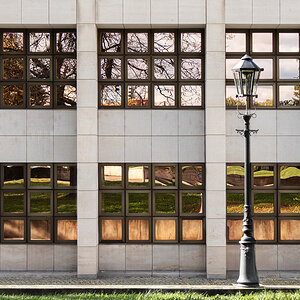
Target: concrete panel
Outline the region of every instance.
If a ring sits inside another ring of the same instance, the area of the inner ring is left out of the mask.
[[[6,245],[1,245],[1,256],[0,265],[1,271],[26,271],[27,269],[27,245],[16,245],[8,244]]]
[[[78,245],[87,247],[94,246],[98,245],[98,240],[99,242],[98,235],[98,218],[92,219],[79,219],[78,217]]]
[[[1,162],[26,162],[26,136],[10,136],[8,137],[4,136],[0,136],[0,145],[1,143],[0,152]]]
[[[152,114],[152,110],[125,110],[125,135],[151,135]]]
[[[179,157],[178,156],[178,137],[163,136],[159,137],[157,136],[153,136],[152,139],[152,162],[178,162]]]
[[[153,110],[152,113],[152,135],[178,135],[179,130],[178,127],[178,110]]]
[[[206,51],[210,52],[213,51],[225,51],[225,25],[223,24],[207,24],[206,31]]]
[[[207,52],[206,55],[206,79],[209,80],[224,80],[225,78],[225,52]]]
[[[225,138],[225,136],[221,135],[214,135],[212,136],[206,136],[206,161],[209,162],[225,162],[225,151],[224,147],[226,143]]]
[[[179,141],[179,162],[204,162],[205,160],[205,154],[204,156],[205,151],[204,136],[180,136],[178,137]]]
[[[207,23],[224,23],[225,12],[224,1],[225,0],[210,0],[208,1],[207,2]]]
[[[82,51],[77,53],[77,78],[80,80],[92,80],[96,78],[97,78],[97,53],[95,52]]]
[[[151,162],[151,137],[132,137],[128,136],[126,137],[125,138],[125,161],[128,162]]]
[[[48,24],[49,20],[48,19],[48,0],[22,0],[22,23],[25,24]]]
[[[57,0],[48,0],[49,2],[50,24],[76,24],[76,0],[63,0],[65,1]]]
[[[77,118],[76,120],[77,111],[75,110],[54,110],[54,135],[76,135],[77,129]]]
[[[96,277],[98,272],[98,263],[97,265],[98,257],[98,246],[90,247],[85,247],[79,246],[78,249],[78,258],[77,271],[80,276],[88,275]]]
[[[179,135],[204,135],[204,125],[205,119],[203,110],[179,110],[178,115],[179,113]]]
[[[206,250],[207,256],[206,261],[207,259],[206,271],[207,269],[207,277],[210,278],[226,278],[226,246],[219,247],[211,246],[207,246]]]
[[[117,135],[124,135],[124,110],[108,110],[102,109],[104,110],[98,110],[98,134],[101,135],[110,135],[108,136]],[[135,124],[138,126],[143,126],[143,124]],[[128,112],[130,111],[126,111],[126,113]]]
[[[31,109],[33,110],[27,110],[27,135],[53,135],[54,129],[54,114],[53,110],[35,110]]]
[[[205,24],[206,22],[206,1],[204,0],[179,0],[179,24],[182,25],[189,24],[189,25],[193,24],[194,25]]]
[[[163,0],[165,1],[157,0],[151,0],[151,24],[156,25],[161,25],[168,24],[177,25],[178,23],[178,1],[176,0]]]
[[[57,162],[77,162],[77,141],[76,136],[54,136],[54,161]]]
[[[300,24],[300,22],[299,18],[300,10],[299,1],[297,0],[280,0],[280,24]]]
[[[207,108],[206,111],[206,134],[225,134],[226,126],[225,127],[226,121],[225,108],[221,107],[216,107],[212,109]]]
[[[206,217],[209,218],[225,218],[226,216],[226,192],[224,191],[206,191],[206,192],[205,196],[207,205],[206,206]]]
[[[277,245],[260,245],[258,244],[255,246],[256,250],[256,260],[257,270],[265,270],[263,271],[270,270],[277,270]]]
[[[77,24],[80,23],[88,24],[89,23],[94,23],[95,21],[95,16],[96,4],[95,0],[77,0]],[[78,38],[80,35],[78,31],[78,33]]]
[[[78,108],[85,107],[98,107],[98,100],[97,102],[98,97],[97,92],[98,94],[98,84],[97,80],[77,80],[77,106]]]
[[[153,245],[153,271],[178,271],[179,269],[179,245]]]
[[[77,190],[77,215],[78,219],[81,218],[97,218],[98,216],[98,192],[97,190],[93,191],[83,191],[79,190],[78,192]]]
[[[211,246],[213,247],[226,245],[226,217],[225,214],[223,219],[218,219],[214,218],[214,219],[207,218],[206,221],[206,242],[207,246]]]
[[[276,25],[280,23],[279,13],[280,9],[280,0],[252,0],[253,2],[253,24],[274,24]]]
[[[54,156],[54,141],[53,136],[27,136],[27,161],[30,162],[53,162]]]
[[[77,160],[80,162],[91,162],[89,163],[97,162],[98,158],[98,138],[95,134],[95,136],[82,135],[78,135],[77,138]]]
[[[224,191],[226,188],[226,167],[225,163],[215,163],[211,162],[206,164],[206,190],[209,191]]]
[[[251,162],[275,162],[276,160],[276,137],[274,136],[263,136],[255,135],[251,137]]]
[[[225,0],[225,23],[228,24],[252,24],[252,0]]]
[[[96,163],[78,163],[77,166],[77,191],[81,190],[83,191],[87,190],[91,190],[93,191],[98,190],[98,179],[97,181],[98,175],[98,164]]]
[[[180,271],[194,271],[196,272],[205,271],[206,268],[205,263],[205,245],[180,245],[179,247],[180,257],[179,261],[180,265]]]
[[[99,152],[99,156],[98,158],[99,162],[124,162],[125,158],[125,144],[124,137],[117,137],[113,136],[109,137],[100,136],[99,139],[99,147],[98,145]]]
[[[53,271],[54,267],[54,245],[39,245],[29,244],[28,247],[28,271]]]
[[[96,0],[96,23],[99,24],[123,24],[123,1],[121,0],[109,0],[111,1],[103,0]]]
[[[1,118],[0,127],[0,135],[26,135],[26,110],[9,110],[1,109],[0,112],[0,120]]]
[[[243,162],[244,160],[244,137],[238,135],[236,136],[227,136],[226,139],[226,162]]]
[[[152,270],[152,245],[137,245],[139,244],[133,245],[127,244],[126,247],[126,271],[132,270],[133,271],[147,271]]]
[[[226,257],[227,267],[227,271],[238,270],[239,270],[240,260],[240,248],[239,244],[235,244],[237,245],[227,245],[226,248]]]
[[[77,246],[75,245],[61,245],[58,244],[54,245],[54,271],[76,271],[77,267]]]
[[[287,135],[285,136],[292,135],[300,135],[299,129],[300,127],[300,111],[298,110],[278,110],[277,113],[277,134],[280,135]]]
[[[97,27],[93,24],[78,24],[77,27],[77,45],[78,45],[77,49],[79,52],[86,51],[97,51]],[[90,14],[90,11],[86,9],[82,10],[87,13]],[[91,2],[84,0],[85,1],[84,3],[88,4]],[[78,10],[79,12],[80,14],[80,10]]]
[[[300,262],[299,257],[300,249],[300,245],[278,245],[278,270],[283,271],[289,271],[293,270],[298,271],[300,270]]]
[[[12,0],[10,1],[2,0],[0,4],[0,24],[21,24],[22,8],[22,0]]]
[[[124,22],[126,26],[132,24],[150,24],[150,0],[123,0],[124,10],[123,16]]]
[[[114,271],[112,270],[121,271],[125,271],[125,244],[100,244],[99,247],[99,270],[107,270]]]
[[[206,81],[205,100],[205,106],[208,107],[225,107],[225,73],[224,76],[222,80],[208,80]]]

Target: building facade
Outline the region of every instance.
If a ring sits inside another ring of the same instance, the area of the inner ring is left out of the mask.
[[[246,52],[264,69],[257,101],[249,104],[257,113],[250,126],[260,132],[252,138],[251,150],[253,171],[254,232],[258,242],[256,246],[257,268],[262,271],[299,271],[300,235],[300,194],[299,113],[300,3],[296,0],[57,0],[0,0],[1,49],[0,108],[1,220],[0,271],[77,271],[78,276],[94,276],[111,272],[154,274],[169,272],[174,274],[195,273],[204,274],[209,278],[225,278],[228,271],[239,270],[239,243],[242,217],[244,142],[234,129],[243,129],[243,123],[237,116],[237,105],[243,110],[243,103],[236,100],[230,68]]]

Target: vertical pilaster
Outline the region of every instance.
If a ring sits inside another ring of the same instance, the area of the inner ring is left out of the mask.
[[[95,22],[95,0],[77,0],[77,57],[78,61],[77,84],[77,152],[78,174],[78,192],[77,199],[78,213],[77,273],[79,277],[87,276],[92,277],[96,277],[98,272],[98,157],[97,116],[98,102],[97,91],[97,28]]]
[[[207,245],[206,250],[206,266],[208,278],[226,278],[226,176],[226,139],[225,122],[226,118],[225,101],[225,11],[225,0],[208,0],[207,5],[206,47],[206,100],[205,104],[206,144],[206,226],[206,241]]]

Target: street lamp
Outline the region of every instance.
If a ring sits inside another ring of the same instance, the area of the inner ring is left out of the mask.
[[[234,80],[237,91],[237,97],[246,97],[246,110],[244,114],[239,112],[239,115],[243,117],[245,124],[245,129],[241,130],[236,130],[237,132],[245,137],[245,173],[244,196],[244,205],[243,232],[244,234],[240,241],[240,266],[239,277],[237,282],[240,287],[255,287],[259,286],[259,281],[257,273],[255,255],[255,244],[256,242],[253,236],[253,223],[251,213],[251,176],[250,153],[250,137],[252,133],[257,133],[258,130],[250,130],[250,121],[251,117],[256,117],[255,113],[249,113],[249,104],[250,100],[257,96],[256,93],[260,74],[263,69],[257,66],[249,55],[244,55],[241,59],[232,69],[234,77]]]

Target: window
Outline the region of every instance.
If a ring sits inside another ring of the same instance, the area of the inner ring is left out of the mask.
[[[204,243],[205,239],[204,234],[205,217],[204,164],[99,164],[99,208],[100,242],[157,243]]]
[[[1,41],[0,54],[1,52],[0,101],[0,107],[5,109],[22,108],[76,108],[76,75],[77,71],[76,50],[76,34],[74,30],[22,30],[6,29],[0,31]]]
[[[251,201],[254,227],[254,236],[258,243],[300,243],[299,229],[300,219],[300,165],[296,164],[276,164],[262,163],[260,164],[252,164],[252,197]],[[242,164],[227,164],[227,238],[228,242],[238,242],[242,236],[242,223],[244,207],[244,168]]]
[[[77,222],[76,218],[77,204],[77,195],[76,191],[77,181],[77,172],[76,165],[70,164],[1,164],[1,187],[0,191],[1,207],[1,243],[28,243],[73,242],[77,241]]]
[[[99,108],[152,108],[203,107],[204,81],[204,35],[202,30],[188,30],[184,31],[172,30],[113,30],[105,31],[99,30]]]

